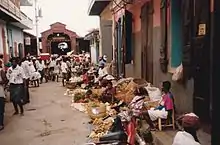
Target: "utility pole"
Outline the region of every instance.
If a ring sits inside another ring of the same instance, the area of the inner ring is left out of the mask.
[[[39,32],[38,28],[39,16],[39,11],[37,6],[39,5],[37,5],[38,1],[36,0],[35,1],[35,21],[36,31],[36,35],[37,49],[37,55],[40,55],[40,51],[39,38],[38,34]]]

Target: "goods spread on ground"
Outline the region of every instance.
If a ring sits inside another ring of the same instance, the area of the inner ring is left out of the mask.
[[[107,116],[112,116],[116,115],[116,114],[115,110],[111,109],[111,107],[109,103],[104,104],[99,102],[99,98],[102,94],[105,89],[101,88],[102,89],[91,89],[92,94],[88,97],[86,97],[86,93],[88,90],[80,88],[77,88],[73,89],[67,89],[65,95],[72,97],[72,102],[71,106],[76,109],[80,111],[88,114],[88,115],[92,120],[92,124],[94,127],[90,135],[88,136],[93,140],[97,140],[102,136],[107,133],[113,122],[113,118],[111,117],[108,118],[104,120],[102,119]],[[146,96],[145,101],[145,105],[147,109],[149,109],[158,105],[159,101],[161,98],[161,93],[159,88],[153,87],[145,81],[140,79],[126,78],[128,79],[122,79],[115,83],[114,82],[114,87],[116,87],[116,98],[123,101],[128,104],[131,102],[134,97],[134,91],[136,87],[141,86],[145,87],[148,92],[149,96]],[[79,81],[81,80],[76,80]]]

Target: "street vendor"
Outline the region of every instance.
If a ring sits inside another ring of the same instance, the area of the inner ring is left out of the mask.
[[[86,85],[88,85],[89,81],[87,70],[88,69],[83,69],[83,73],[82,77],[83,79],[83,83]]]
[[[156,129],[155,128],[153,124],[153,121],[155,121],[159,118],[163,119],[167,119],[168,123],[170,122],[172,118],[172,114],[174,109],[174,104],[173,99],[174,101],[173,97],[170,92],[170,88],[171,86],[169,82],[168,84],[168,81],[162,83],[162,91],[163,93],[161,101],[160,101],[158,106],[156,108],[152,108],[149,110],[144,112],[143,115],[145,119],[149,125],[152,130]]]
[[[107,70],[103,67],[105,67],[105,65],[106,64],[103,63],[99,64],[99,72],[98,70],[99,77],[99,81],[101,86],[105,87],[106,86],[106,82],[108,82],[104,79],[108,74]]]
[[[174,138],[173,143],[172,145],[200,145],[197,135],[197,131],[199,128],[199,117],[193,113],[189,113],[184,115],[180,118],[180,119],[182,123],[182,128],[183,126],[184,131],[178,131]]]
[[[115,97],[116,93],[116,89],[117,88],[113,87],[113,85],[111,81],[108,81],[107,84],[107,88],[106,89],[102,94],[101,101],[105,103],[107,102],[113,104],[111,103],[117,102],[117,99]]]
[[[142,110],[144,106],[144,100],[145,98],[148,94],[147,90],[143,87],[138,87],[140,88],[136,88],[134,92],[135,97],[134,97],[129,105],[129,107],[132,111],[134,115],[135,116],[139,116],[142,111]]]

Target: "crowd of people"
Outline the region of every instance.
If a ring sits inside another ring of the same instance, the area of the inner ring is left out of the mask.
[[[13,105],[14,111],[13,115],[18,115],[19,113],[22,117],[24,114],[24,110],[23,106],[28,103],[30,103],[30,99],[29,88],[31,86],[35,87],[39,87],[41,83],[46,83],[49,81],[54,81],[58,82],[61,77],[63,86],[65,86],[65,82],[68,82],[72,75],[74,70],[78,69],[79,70],[83,70],[87,67],[88,68],[90,64],[90,59],[85,57],[81,60],[77,59],[73,59],[72,57],[62,56],[51,56],[50,59],[42,59],[39,57],[37,58],[33,56],[27,56],[22,59],[15,57],[11,58],[9,62],[3,62],[3,55],[0,55],[0,130],[4,130],[4,117],[6,97],[8,91],[10,95],[9,98]],[[83,80],[85,81],[87,77]],[[84,75],[86,74],[84,71]]]

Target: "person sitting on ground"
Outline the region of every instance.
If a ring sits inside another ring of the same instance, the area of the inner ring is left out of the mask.
[[[193,113],[189,113],[187,114],[186,114],[179,118],[179,120],[180,118],[182,122],[182,126],[184,130],[185,131],[178,131],[174,138],[173,143],[172,145],[200,145],[197,135],[197,131],[199,128],[199,117]]]
[[[106,75],[107,77],[108,73],[104,67],[105,67],[105,64],[103,63],[102,62],[99,66],[98,75],[99,73],[99,81],[103,80]]]
[[[107,87],[103,93],[102,94],[101,101],[105,103],[107,102],[111,104],[113,104],[118,101],[117,100],[115,97],[116,93],[116,88],[114,87],[113,86],[112,82],[110,81],[107,82]]]
[[[164,82],[162,84],[162,91],[163,93],[161,101],[160,101],[158,106],[155,108],[151,108],[150,110],[146,111],[143,112],[143,116],[144,118],[147,122],[152,130],[155,130],[155,128],[153,124],[153,121],[155,121],[159,118],[163,119],[167,119],[168,122],[166,123],[170,123],[171,119],[172,119],[172,115],[174,107],[173,98],[170,94],[170,85],[166,85],[170,83]]]
[[[134,97],[129,105],[129,107],[132,111],[133,115],[138,117],[141,113],[144,106],[144,100],[147,95],[148,97],[148,93],[147,90],[143,87],[138,87],[140,88],[136,88],[134,92],[135,97]]]

